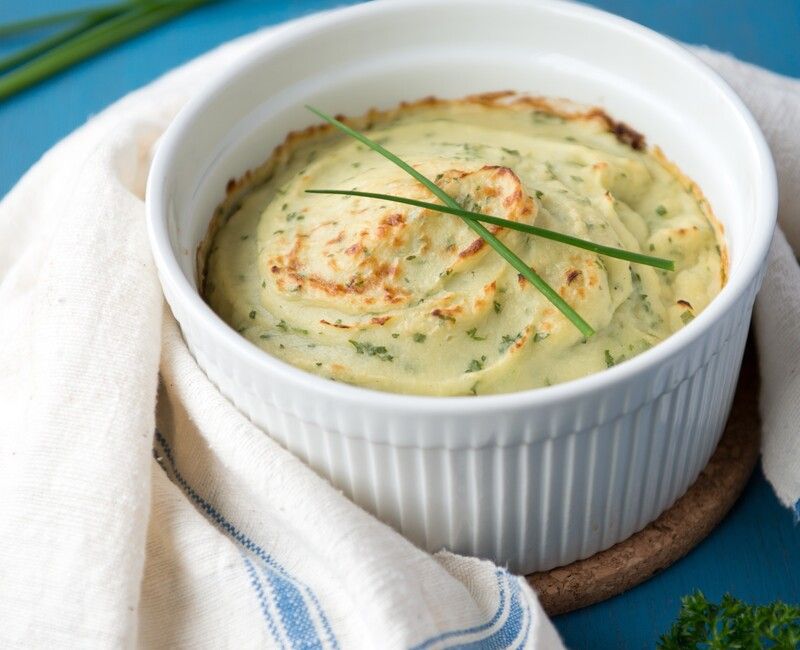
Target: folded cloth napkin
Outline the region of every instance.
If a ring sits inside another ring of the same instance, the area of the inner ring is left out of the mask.
[[[326,648],[563,647],[525,580],[487,562],[446,553],[426,554],[357,507],[255,427],[222,397],[196,365],[163,301],[146,238],[142,199],[151,151],[176,111],[203,83],[271,34],[267,30],[225,45],[116,103],[49,151],[0,203],[0,405],[3,415],[0,439],[0,646],[4,648],[97,647],[237,647]],[[777,234],[757,317],[764,382],[765,468],[783,502],[794,505],[800,495],[800,447],[792,433],[799,414],[800,272],[785,238]],[[791,221],[800,206],[800,84],[703,50],[700,54],[724,73],[750,104],[773,145],[781,171],[783,226],[795,246],[800,245],[800,221]]]

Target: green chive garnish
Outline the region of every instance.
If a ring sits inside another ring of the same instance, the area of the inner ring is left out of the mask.
[[[79,62],[190,10],[216,0],[131,0],[118,4],[59,13],[0,26],[0,37],[30,31],[44,26],[72,21],[80,21],[77,25],[0,59],[0,72],[10,71],[0,77],[0,101],[5,99]]]
[[[410,205],[444,213],[451,214],[531,234],[607,256],[671,271],[674,271],[674,262],[667,259],[603,245],[547,229],[484,214],[413,199],[392,195],[351,190],[311,189],[307,193],[332,194],[339,194],[391,201]]]
[[[109,16],[103,16],[96,18],[87,18],[74,27],[66,29],[10,54],[0,59],[0,73],[6,72],[27,62],[82,34],[104,20]]]
[[[592,327],[535,272],[529,267],[512,251],[479,222],[472,217],[458,214],[468,226],[490,245],[499,254],[507,261],[526,279],[534,286],[587,338],[594,334]],[[425,186],[448,207],[462,211],[458,203],[432,181],[391,152],[361,133],[317,109],[310,106],[305,106],[312,112],[336,128],[358,140],[402,169]]]
[[[89,7],[66,11],[53,13],[22,20],[0,26],[0,38],[16,35],[40,29],[49,26],[82,19],[104,17],[116,14],[130,7],[130,2],[123,2],[110,5]]]

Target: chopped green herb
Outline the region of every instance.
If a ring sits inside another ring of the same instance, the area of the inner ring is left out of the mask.
[[[413,338],[414,342],[419,343],[424,343],[427,337],[426,334],[417,332],[413,334]]]
[[[544,340],[550,336],[549,332],[539,332],[537,331],[534,336],[534,343],[540,342],[540,341]]]
[[[391,334],[392,338],[397,338],[401,335],[398,333],[393,333]]]
[[[410,255],[405,258],[408,262],[409,261],[416,259],[416,255]]]
[[[251,319],[255,319],[256,315],[256,310],[251,310],[249,313],[249,318]]]
[[[474,327],[469,330],[466,331],[467,336],[476,341],[480,341],[487,340],[485,336],[482,337],[477,335],[477,327]]]
[[[291,327],[287,324],[285,320],[281,319],[276,325],[276,328],[284,332],[292,332],[297,334],[306,335],[309,333],[307,329]]]
[[[604,350],[604,351],[606,366],[609,368],[615,365],[615,360],[608,349]]]
[[[261,334],[259,337],[260,339],[267,340],[271,338],[273,336],[270,334]]]
[[[468,373],[479,371],[484,368],[484,364],[486,360],[486,356],[481,356],[480,360],[476,359],[472,359],[469,364],[465,372]]]
[[[294,211],[289,213],[286,217],[286,221],[289,222],[296,220],[299,221],[304,219],[305,217],[301,213]]]
[[[499,302],[498,301],[494,301],[493,303],[493,307],[496,314],[500,314],[501,313],[503,309],[503,305]]]
[[[249,237],[249,235],[245,234],[240,236],[240,240],[242,240],[243,241],[248,239]]]
[[[502,335],[501,342],[499,348],[499,352],[503,353],[513,344],[522,338],[522,332],[516,334],[516,336],[506,335]]]
[[[681,313],[681,319],[684,324],[687,324],[693,320],[695,316],[694,315],[691,311],[687,310],[686,310]]]
[[[485,145],[477,143],[462,143],[461,146],[463,147],[465,155],[470,158],[475,158],[481,155],[482,151],[485,149]]]
[[[667,213],[667,209],[662,205],[658,205],[655,210],[656,212],[659,216],[663,216]]]
[[[510,155],[518,156],[521,155],[519,151],[515,149],[511,149],[503,147],[500,148],[506,153]]]
[[[384,361],[393,361],[394,356],[390,354],[385,346],[376,346],[367,342],[360,342],[353,340],[349,340],[349,343],[354,347],[357,354],[359,354],[376,357]]]
[[[543,191],[537,190],[535,191],[535,195],[537,199],[541,199],[544,195]]]
[[[322,366],[322,362],[316,362],[315,366],[320,367]]]
[[[475,382],[470,388],[470,393],[473,395],[477,395],[477,387],[479,382]]]

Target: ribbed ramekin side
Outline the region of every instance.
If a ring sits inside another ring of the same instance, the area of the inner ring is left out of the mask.
[[[730,405],[745,341],[757,281],[737,308],[730,310],[704,338],[675,357],[667,367],[655,367],[634,382],[592,396],[592,410],[585,404],[546,413],[534,412],[521,420],[519,413],[499,414],[488,436],[485,422],[455,415],[440,424],[454,443],[451,447],[406,446],[370,441],[370,431],[378,421],[391,437],[408,438],[409,420],[402,414],[373,413],[368,402],[359,410],[322,407],[304,392],[284,393],[248,365],[231,362],[200,327],[176,313],[190,349],[210,378],[246,415],[353,500],[431,552],[446,547],[460,553],[488,557],[519,572],[547,569],[589,556],[625,538],[645,526],[682,495],[704,467],[719,438]],[[522,443],[506,444],[521,421],[535,434]],[[642,385],[662,391],[655,398],[641,402]],[[622,415],[607,420],[604,415],[622,411]],[[562,434],[570,426],[575,433]]]

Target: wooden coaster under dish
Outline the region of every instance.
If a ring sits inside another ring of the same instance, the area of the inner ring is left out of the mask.
[[[569,612],[601,601],[621,593],[643,582],[680,559],[709,534],[724,517],[742,492],[757,462],[759,454],[760,423],[758,413],[759,375],[755,349],[751,338],[746,350],[730,416],[719,444],[706,467],[692,486],[674,505],[648,526],[628,539],[590,557],[552,570],[530,574],[527,579],[537,592],[545,611],[551,615]]]

